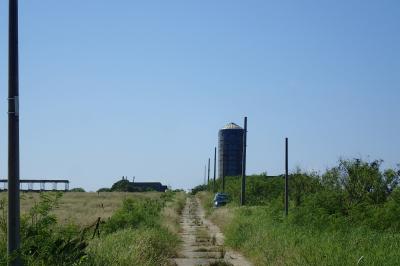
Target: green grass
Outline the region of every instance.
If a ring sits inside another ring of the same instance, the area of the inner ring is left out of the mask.
[[[284,221],[278,221],[274,218],[274,211],[267,207],[247,207],[243,208],[231,208],[235,215],[224,230],[227,245],[241,251],[257,265],[356,265],[359,261],[359,265],[400,265],[400,257],[398,256],[400,248],[400,234],[373,231],[367,228],[343,228],[339,230],[319,230],[313,227],[301,226],[296,226]]]
[[[220,227],[225,236],[225,245],[240,251],[256,265],[358,265],[396,265],[400,265],[400,233],[391,231],[380,231],[371,229],[370,226],[356,226],[351,224],[341,223],[320,226],[320,216],[315,216],[316,221],[309,224],[296,225],[296,217],[298,213],[289,213],[289,218],[284,218],[281,202],[275,202],[262,206],[238,207],[236,203],[229,204],[228,206],[216,209],[212,208],[212,193],[208,192],[197,193],[210,219]],[[326,223],[333,223],[327,219]],[[297,211],[304,211],[302,208]]]
[[[178,217],[184,205],[186,197],[184,193],[169,193],[161,195],[161,200],[147,199],[139,200],[125,200],[123,205],[106,223],[104,228],[105,232],[110,232],[104,237],[91,241],[87,249],[88,255],[85,265],[156,265],[169,265],[169,259],[175,256],[180,243],[177,233],[177,227],[179,223]]]
[[[91,242],[88,249],[88,258],[84,265],[108,266],[109,265],[141,265],[145,266],[160,265],[169,265],[169,260],[168,259],[175,255],[178,244],[178,238],[167,230],[160,227],[153,228],[127,229],[120,230],[101,239],[97,239]]]

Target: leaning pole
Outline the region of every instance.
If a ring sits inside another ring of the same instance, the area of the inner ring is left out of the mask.
[[[8,126],[8,254],[11,255],[20,248],[20,238],[19,234],[20,226],[19,178],[19,97],[19,77],[18,54],[18,0],[9,0],[9,47],[8,70]],[[20,265],[19,257],[11,256],[10,265]]]

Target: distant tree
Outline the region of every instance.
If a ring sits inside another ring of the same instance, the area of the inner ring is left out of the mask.
[[[206,191],[208,187],[206,186],[208,185],[199,185],[197,186],[193,188],[192,187],[191,194],[194,195],[199,192],[202,191]]]
[[[83,188],[79,187],[78,188],[74,188],[69,190],[71,192],[85,192],[85,190]]]
[[[98,192],[111,192],[111,189],[109,188],[101,188],[96,191]]]
[[[112,185],[111,190],[111,191],[115,191],[124,192],[132,191],[131,186],[129,181],[124,178],[124,179],[118,181]]]

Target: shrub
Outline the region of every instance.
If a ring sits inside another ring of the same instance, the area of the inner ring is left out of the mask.
[[[400,171],[391,169],[381,171],[382,161],[378,160],[370,162],[359,159],[345,160],[341,159],[338,166],[329,169],[321,175],[314,172],[309,173],[296,169],[289,177],[290,222],[299,225],[311,225],[319,229],[345,227],[345,225],[362,226],[380,230],[400,230],[398,215],[400,209],[399,182]],[[247,176],[246,189],[246,206],[269,206],[277,210],[279,215],[281,218],[283,207],[279,211],[276,206],[283,206],[284,194],[284,180],[283,176],[270,177],[263,174],[259,175]],[[225,177],[225,192],[229,194],[232,204],[236,205],[240,202],[241,186],[241,177]],[[216,184],[220,188],[222,182],[220,178]],[[207,187],[200,186],[204,191]],[[208,189],[212,188],[211,184]]]
[[[147,226],[149,227],[154,226],[158,223],[158,219],[162,208],[162,204],[160,201],[151,199],[125,199],[122,208],[118,209],[113,216],[110,217],[106,222],[103,228],[105,233],[112,233],[125,228],[137,228],[141,226]]]
[[[112,185],[111,189],[109,190],[113,191],[126,192],[130,191],[130,184],[129,180],[125,179],[121,179],[123,180],[118,181]]]

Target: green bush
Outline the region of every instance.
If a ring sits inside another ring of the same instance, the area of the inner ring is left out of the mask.
[[[312,226],[319,229],[328,228],[336,228],[347,225],[368,227],[375,230],[387,230],[399,232],[400,193],[398,188],[400,171],[391,169],[381,171],[382,161],[377,160],[370,162],[363,161],[359,159],[352,160],[340,160],[338,166],[329,169],[321,175],[314,172],[309,173],[296,169],[289,177],[290,220],[293,224]],[[284,176],[271,177],[264,175],[247,176],[246,189],[246,206],[282,206],[280,216],[283,210],[284,190]],[[233,206],[240,202],[241,186],[241,177],[225,177],[225,191],[230,197]],[[223,182],[219,179],[216,187],[221,188]],[[211,185],[203,190],[212,189]]]
[[[259,205],[263,205],[279,197],[283,197],[284,189],[284,181],[283,177],[274,177],[263,175],[253,175],[246,177],[246,201],[248,205],[253,206]],[[238,204],[240,202],[241,190],[241,178],[238,176],[234,177],[225,177],[225,193],[227,193],[231,202],[234,204]],[[218,191],[222,192],[222,180],[219,178],[216,182],[216,186]],[[210,184],[208,188],[206,187],[202,190],[212,190],[212,184]]]
[[[199,185],[195,187],[191,190],[191,194],[194,195],[201,191],[205,191],[209,188],[208,187],[207,185]]]
[[[149,199],[125,199],[122,208],[118,209],[106,222],[103,227],[103,231],[106,233],[112,233],[125,228],[137,228],[141,226],[145,226],[150,227],[154,226],[158,223],[161,210],[163,206],[163,203],[157,200]]]
[[[118,181],[113,184],[110,190],[113,191],[126,192],[130,191],[130,186],[131,188],[130,181],[126,179],[123,179]]]

